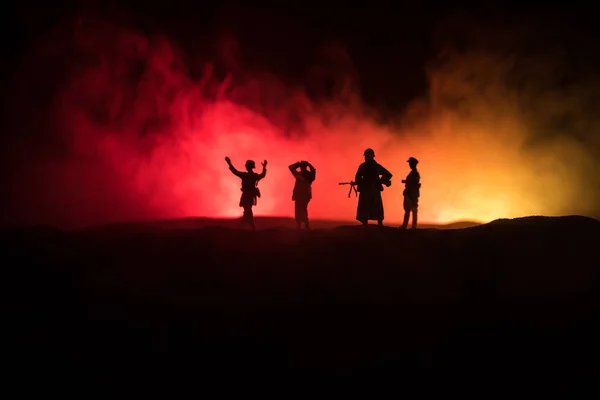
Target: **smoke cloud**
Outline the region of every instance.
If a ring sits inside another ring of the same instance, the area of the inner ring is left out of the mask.
[[[326,44],[315,51],[318,58],[303,85],[285,82],[267,68],[248,63],[248,54],[233,35],[219,35],[217,55],[200,47],[195,54],[183,50],[170,38],[82,14],[78,19],[61,23],[23,61],[12,99],[14,139],[8,143],[10,176],[6,183],[4,224],[50,224],[67,228],[118,221],[196,216],[239,217],[239,180],[230,173],[223,158],[228,155],[239,170],[248,159],[269,161],[267,176],[260,184],[262,196],[255,211],[257,215],[293,216],[293,178],[286,167],[299,160],[309,160],[318,170],[309,211],[311,218],[354,220],[356,202],[338,182],[352,180],[366,147],[374,148],[377,160],[394,174],[393,185],[383,193],[388,223],[402,220],[402,180],[409,171],[406,161],[411,155],[419,159],[422,179],[421,221],[444,223],[465,219],[483,222],[506,217],[572,214],[597,215],[600,197],[598,121],[594,114],[599,102],[599,78],[582,63],[575,69],[565,46],[543,46],[545,34],[535,27],[474,27],[471,21],[451,21],[433,34],[440,53],[426,68],[429,85],[428,94],[415,100],[395,118],[384,120],[360,99],[358,73],[343,45]]]

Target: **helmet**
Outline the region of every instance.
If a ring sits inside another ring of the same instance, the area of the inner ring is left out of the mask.
[[[412,157],[411,157],[406,161],[410,164],[418,164],[419,162],[416,158]]]
[[[251,169],[252,169],[256,168],[255,163],[253,160],[247,160],[245,164],[246,168]]]
[[[364,152],[363,156],[364,155],[366,157],[375,157],[375,153],[374,152],[371,148],[367,148]]]

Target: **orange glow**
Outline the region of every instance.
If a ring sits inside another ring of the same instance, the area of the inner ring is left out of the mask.
[[[80,53],[95,57],[97,62],[77,65],[55,98],[52,121],[68,145],[68,156],[28,171],[28,182],[45,182],[34,196],[39,198],[27,212],[31,219],[69,224],[85,224],[144,218],[170,218],[194,216],[239,217],[240,180],[231,174],[224,159],[227,155],[241,171],[247,159],[254,159],[260,172],[262,159],[269,160],[267,176],[260,184],[262,194],[254,215],[293,216],[292,190],[294,182],[287,166],[299,160],[309,160],[318,170],[308,214],[311,218],[354,221],[357,197],[347,198],[348,188],[337,183],[352,180],[367,147],[375,149],[376,159],[393,174],[392,185],[383,195],[387,223],[399,223],[403,217],[401,181],[408,173],[407,157],[417,157],[422,180],[420,222],[447,223],[460,220],[483,221],[537,214],[550,215],[585,212],[591,204],[577,199],[576,188],[579,170],[564,160],[585,159],[583,149],[564,141],[532,153],[523,150],[528,134],[527,125],[510,110],[499,115],[493,106],[476,105],[477,116],[460,116],[435,102],[456,78],[442,71],[432,76],[431,101],[423,117],[399,116],[397,125],[381,125],[369,114],[356,95],[341,94],[339,99],[317,104],[310,101],[300,88],[287,88],[275,79],[250,75],[219,80],[207,72],[201,80],[192,80],[177,50],[165,38],[152,38],[91,22],[77,26],[76,45]],[[141,62],[145,65],[138,78],[133,78],[135,64]]]
[[[309,208],[311,218],[354,221],[357,201],[356,197],[347,198],[347,187],[338,186],[338,182],[353,179],[357,167],[363,160],[362,153],[366,147],[375,148],[377,160],[394,174],[393,185],[384,191],[386,220],[391,223],[400,222],[403,215],[401,182],[409,171],[406,161],[410,155],[420,159],[419,169],[422,177],[421,222],[441,223],[466,220],[485,222],[495,219],[551,212],[564,201],[564,194],[554,192],[559,178],[554,174],[537,176],[550,184],[545,190],[535,191],[535,178],[520,166],[524,158],[519,152],[488,137],[483,140],[476,134],[450,139],[453,135],[433,126],[435,134],[416,139],[403,140],[398,133],[364,119],[348,116],[329,126],[324,126],[315,117],[308,138],[291,140],[283,138],[280,132],[265,119],[233,103],[224,101],[203,106],[203,113],[195,123],[196,129],[176,128],[177,135],[157,148],[146,158],[134,158],[134,162],[127,170],[119,167],[135,149],[121,148],[120,152],[108,147],[104,148],[113,166],[131,186],[132,190],[163,218],[194,216],[235,217],[242,213],[238,205],[240,181],[227,168],[224,157],[229,156],[238,169],[243,170],[246,159],[256,160],[259,172],[262,159],[269,160],[267,177],[260,184],[262,195],[255,210],[256,215],[293,216],[291,196],[294,181],[286,166],[302,159],[310,160],[317,169],[317,179],[313,185],[314,197]]]

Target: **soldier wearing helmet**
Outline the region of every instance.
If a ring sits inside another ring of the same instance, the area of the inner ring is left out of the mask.
[[[412,212],[412,228],[416,229],[417,225],[418,209],[418,202],[420,195],[420,189],[421,185],[420,180],[420,175],[417,169],[418,160],[411,156],[407,161],[411,169],[411,170],[406,179],[401,181],[406,185],[403,193],[404,197],[404,201],[403,205],[405,212],[403,226],[402,226],[405,230],[407,227],[411,212]]]
[[[375,161],[375,154],[373,150],[369,148],[364,151],[365,162],[360,165],[355,176],[355,181],[359,195],[356,219],[366,226],[369,220],[376,220],[380,226],[383,224],[384,216],[384,208],[381,193],[383,190],[383,185],[389,187],[391,183],[392,174],[386,169]]]
[[[259,181],[263,179],[266,175],[266,170],[267,162],[265,159],[262,164],[263,168],[262,172],[258,174],[253,171],[256,167],[254,160],[247,160],[245,164],[247,172],[240,172],[233,166],[229,157],[225,158],[231,172],[240,178],[242,182],[241,190],[242,192],[239,205],[244,211],[242,219],[242,222],[249,225],[253,229],[255,229],[252,207],[257,204],[257,200],[260,196],[260,192],[257,186]]]

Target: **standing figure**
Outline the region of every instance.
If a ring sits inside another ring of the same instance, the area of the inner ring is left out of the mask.
[[[312,197],[312,184],[316,178],[316,169],[307,161],[300,161],[289,166],[289,168],[296,180],[294,186],[292,199],[295,203],[295,219],[299,230],[303,222],[308,230],[309,228],[309,223],[307,207]]]
[[[384,210],[381,193],[383,190],[383,185],[390,186],[392,175],[389,171],[375,161],[375,153],[371,148],[365,150],[364,154],[365,162],[360,165],[355,176],[355,181],[359,195],[356,219],[366,226],[369,220],[376,220],[379,226],[383,224],[384,216]]]
[[[405,183],[405,188],[403,193],[404,199],[403,205],[405,213],[404,217],[403,228],[406,229],[408,225],[411,211],[412,213],[412,229],[416,229],[417,225],[418,211],[418,202],[420,195],[420,189],[421,185],[420,180],[420,175],[417,169],[418,160],[411,156],[407,161],[411,169],[411,171],[402,183]]]
[[[252,207],[257,204],[257,198],[261,197],[259,188],[257,186],[259,181],[266,176],[266,170],[267,162],[266,160],[262,162],[263,170],[259,175],[253,171],[256,168],[254,160],[248,160],[245,165],[247,172],[240,172],[233,166],[229,157],[226,157],[225,159],[232,173],[242,179],[242,183],[241,190],[242,192],[239,205],[244,211],[242,219],[243,224],[248,224],[253,229],[255,229]]]

